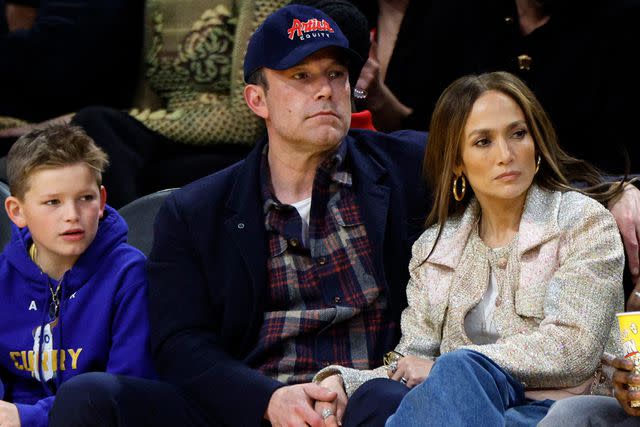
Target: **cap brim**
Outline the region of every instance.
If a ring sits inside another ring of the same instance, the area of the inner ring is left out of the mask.
[[[265,64],[258,68],[263,67],[276,70],[285,70],[291,68],[300,63],[306,58],[323,49],[335,47],[345,54],[348,59],[348,66],[351,84],[355,83],[354,78],[357,79],[364,64],[363,60],[358,53],[351,49],[342,45],[329,41],[325,44],[319,43],[302,45],[292,51],[285,57],[277,61]],[[247,76],[250,75],[258,69],[253,69]]]

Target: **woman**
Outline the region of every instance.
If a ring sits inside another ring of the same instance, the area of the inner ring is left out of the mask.
[[[532,92],[516,77],[503,71],[459,78],[443,92],[433,114],[424,166],[434,190],[434,206],[427,219],[427,230],[414,245],[407,294],[409,305],[402,315],[402,338],[396,350],[398,357],[389,370],[389,377],[412,388],[386,425],[473,425],[534,424],[542,418],[553,400],[572,395],[590,393],[599,383],[599,361],[604,349],[615,350],[615,337],[607,345],[616,310],[622,310],[623,247],[613,218],[600,203],[617,196],[622,190],[622,184],[607,188],[597,186],[600,177],[594,168],[569,156],[560,149],[551,122]],[[388,375],[384,367],[367,372],[334,366],[322,370],[315,379],[331,389],[342,383],[349,396],[368,379]],[[584,182],[587,188],[577,192],[569,182]],[[316,405],[326,415],[337,409],[323,404]]]

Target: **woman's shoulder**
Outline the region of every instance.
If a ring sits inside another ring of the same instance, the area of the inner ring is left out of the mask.
[[[615,223],[613,216],[601,203],[592,198],[577,191],[558,191],[559,195],[558,223],[561,228],[572,228],[579,224],[596,220],[608,221]]]

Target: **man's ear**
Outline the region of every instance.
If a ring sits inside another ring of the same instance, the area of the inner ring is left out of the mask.
[[[244,89],[244,97],[246,102],[249,107],[255,114],[264,119],[268,119],[268,108],[266,104],[265,94],[266,95],[264,88],[262,86],[251,84],[247,84]]]
[[[20,228],[27,227],[27,222],[23,210],[22,205],[19,199],[13,196],[8,196],[5,201],[5,209],[9,218],[14,224]]]
[[[107,197],[107,193],[105,187],[101,185],[100,188],[100,207],[99,216],[100,220],[103,217],[106,204]]]

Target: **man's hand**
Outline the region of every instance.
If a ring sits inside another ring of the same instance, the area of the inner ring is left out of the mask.
[[[614,395],[626,413],[631,416],[640,416],[640,408],[633,408],[629,405],[631,401],[640,401],[640,391],[629,391],[629,385],[635,385],[640,386],[640,375],[633,373],[634,365],[632,360],[621,358],[614,358],[609,355],[605,355],[602,360],[615,369],[613,375]]]
[[[421,383],[426,379],[435,362],[431,360],[409,355],[398,360],[397,365],[397,370],[394,372],[389,371],[389,377],[394,380],[404,382],[410,389]],[[401,381],[403,378],[407,382]]]
[[[314,409],[314,401],[333,402],[336,398],[336,393],[318,385],[310,383],[282,387],[276,390],[271,397],[265,414],[265,418],[270,421],[271,425],[275,427],[284,426],[302,426],[323,427],[324,423],[321,417]]]
[[[5,7],[5,14],[9,32],[13,32],[19,30],[28,30],[32,28],[37,17],[38,11],[37,9],[33,7],[9,3]]]
[[[70,122],[74,115],[75,114],[71,113],[38,123],[26,124],[26,125],[10,128],[0,130],[0,138],[18,138],[34,129],[41,128],[52,125],[59,124],[66,124]]]
[[[627,184],[621,196],[615,200],[609,203],[608,207],[615,219],[622,237],[628,261],[628,264],[635,287],[627,303],[627,311],[634,311],[640,310],[640,267],[639,251],[640,221],[640,191],[630,184]],[[636,290],[639,294],[635,294]]]
[[[366,108],[370,110],[373,116],[374,125],[378,130],[385,131],[391,131],[399,129],[402,125],[402,120],[411,114],[412,110],[401,102],[384,82],[380,72],[380,65],[377,55],[377,43],[375,38],[371,38],[371,45],[368,58],[362,69],[355,87],[361,89],[365,90],[368,94],[363,103]]]
[[[344,389],[344,384],[341,375],[331,375],[323,380],[319,385],[336,393],[336,398],[333,402],[320,401],[316,401],[315,406],[315,411],[321,415],[323,410],[328,409],[332,412],[333,415],[328,417],[324,420],[324,425],[328,427],[336,427],[341,425],[348,398]]]
[[[20,427],[21,425],[18,411],[16,405],[0,400],[0,427]]]

